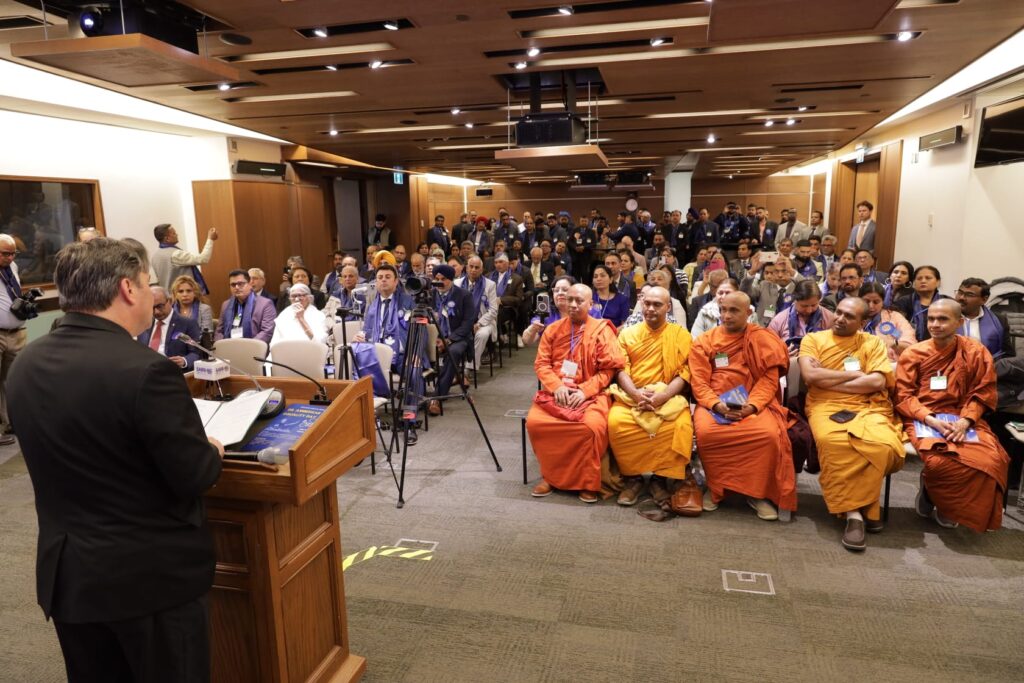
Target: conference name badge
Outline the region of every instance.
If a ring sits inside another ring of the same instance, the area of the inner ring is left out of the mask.
[[[942,375],[941,373],[937,373],[936,375],[930,378],[930,389],[934,391],[946,391],[948,382],[947,377]]]
[[[716,368],[724,368],[729,366],[728,355],[725,353],[717,353],[714,357],[714,364]]]
[[[845,359],[843,364],[844,366],[844,370],[848,372],[857,372],[861,370],[860,362],[857,358],[850,356]]]
[[[561,374],[563,377],[574,378],[578,369],[578,364],[569,360],[563,360],[561,367]]]

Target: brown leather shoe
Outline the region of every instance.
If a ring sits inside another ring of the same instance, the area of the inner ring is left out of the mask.
[[[587,491],[579,491],[579,500],[583,502],[588,504],[592,504],[598,502],[599,497],[597,492]]]
[[[550,484],[544,480],[543,480],[533,488],[531,495],[534,497],[545,497],[551,494],[554,490]]]
[[[865,525],[863,520],[853,519],[847,519],[846,524],[846,529],[841,541],[843,546],[848,550],[856,552],[862,551],[866,549],[865,531]]]
[[[644,488],[644,482],[643,477],[628,477],[625,481],[626,485],[624,489],[619,495],[617,499],[618,504],[624,506],[630,506],[635,505]]]
[[[431,416],[439,416],[441,413],[441,408],[439,400],[431,400],[428,405],[428,411]]]

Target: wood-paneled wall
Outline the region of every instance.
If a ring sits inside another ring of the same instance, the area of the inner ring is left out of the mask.
[[[301,254],[308,265],[320,275],[329,268],[332,249],[332,223],[327,220],[323,192],[320,186],[253,181],[216,180],[192,182],[198,234],[204,236],[210,227],[217,227],[220,237],[216,243],[211,261],[202,268],[210,291],[208,301],[216,312],[230,294],[227,284],[227,274],[234,269],[258,267],[266,272],[269,287],[275,288],[280,281],[281,270],[289,254]]]
[[[747,204],[752,203],[766,208],[772,220],[778,221],[782,209],[797,208],[801,222],[808,223],[811,209],[825,211],[824,200],[824,174],[817,176],[774,176],[744,179],[699,179],[691,182],[691,206],[698,209],[707,208],[712,219],[722,212],[726,203],[734,200],[740,207],[741,213],[745,213]]]
[[[856,221],[856,204],[865,199],[872,202],[875,208],[873,217],[876,223],[875,253],[878,269],[888,269],[895,259],[895,247],[902,159],[902,139],[882,147],[878,154],[867,158],[863,163],[836,160],[833,165],[831,197],[831,214],[834,218],[833,227],[841,245],[845,246],[848,242],[853,225]]]

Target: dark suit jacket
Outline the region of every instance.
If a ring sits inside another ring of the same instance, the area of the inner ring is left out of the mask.
[[[511,272],[507,273],[507,281],[504,295],[499,296],[499,301],[502,306],[518,307],[524,299],[525,285],[522,277]],[[500,275],[497,271],[489,275],[490,279],[495,282],[495,286],[497,286]]]
[[[472,343],[474,335],[473,327],[477,320],[477,311],[474,305],[472,293],[457,286],[453,286],[449,291],[449,300],[455,303],[455,306],[449,309],[450,342],[466,341]]]
[[[192,370],[195,361],[201,357],[198,351],[173,337],[178,333],[183,333],[195,341],[200,342],[201,332],[197,321],[188,318],[184,318],[172,310],[163,332],[165,343],[165,357],[180,356],[186,359],[186,366],[181,370],[186,373]],[[138,336],[137,341],[148,347],[150,341],[152,327]]]
[[[96,316],[69,312],[56,330],[34,342],[18,355],[6,383],[10,412],[32,480],[39,523],[39,539],[36,574],[38,601],[47,616],[68,623],[105,622],[128,619],[178,606],[204,595],[211,588],[214,572],[214,554],[201,497],[218,479],[222,464],[215,448],[208,443],[199,416],[178,366],[136,341],[122,327]]]
[[[541,277],[539,282],[534,279],[532,273],[532,261],[528,261],[522,265],[522,273],[525,289],[530,292],[548,291],[554,278],[554,265],[549,261],[543,260],[540,264]]]
[[[450,235],[446,229],[440,229],[433,225],[428,231],[427,240],[428,245],[438,244],[442,249],[446,255],[451,253],[452,244]]]

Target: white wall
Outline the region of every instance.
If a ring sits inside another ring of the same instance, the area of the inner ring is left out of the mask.
[[[687,210],[691,205],[691,193],[692,172],[674,172],[666,174],[664,190],[664,209],[669,211],[678,210],[682,212],[685,220]],[[651,219],[657,221],[656,216]]]
[[[981,111],[984,106],[1010,97],[1004,93],[979,96],[973,107],[974,116],[963,119],[963,103],[959,102],[901,127],[897,135],[890,137],[882,134],[886,142],[902,137],[904,142],[895,254],[897,258],[911,261],[915,266],[927,264],[936,266],[943,275],[942,291],[950,295],[964,277],[975,276],[991,280],[1003,276],[1024,274],[1024,233],[1019,216],[1010,215],[1019,206],[1024,186],[1024,163],[976,169],[974,165]],[[960,124],[964,126],[965,141],[961,144],[924,152],[918,152],[918,137]]]
[[[231,178],[226,138],[216,134],[189,136],[150,132],[136,129],[4,111],[0,111],[0,175],[28,176],[98,180],[107,234],[112,237],[134,237],[150,248],[155,247],[152,230],[156,224],[168,222],[176,226],[185,248],[200,249],[203,243],[197,239],[191,181],[196,180],[225,179]]]

